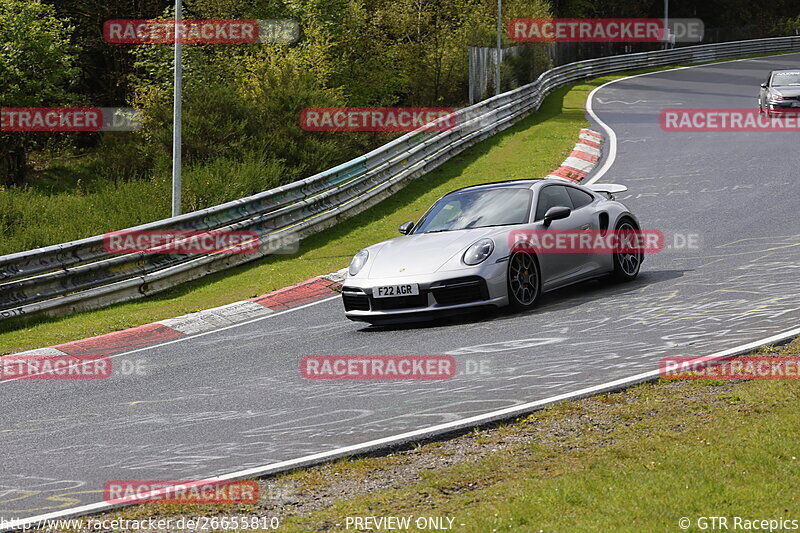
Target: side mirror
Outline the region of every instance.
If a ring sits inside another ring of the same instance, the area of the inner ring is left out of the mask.
[[[412,220],[401,225],[398,229],[399,232],[404,235],[408,235],[413,229],[414,227],[414,223]]]
[[[760,86],[761,88],[765,88],[765,90],[768,86],[767,83],[761,83]]]
[[[548,209],[544,217],[544,225],[549,226],[552,221],[562,219],[569,217],[571,213],[571,209],[567,207],[561,206],[555,206]]]

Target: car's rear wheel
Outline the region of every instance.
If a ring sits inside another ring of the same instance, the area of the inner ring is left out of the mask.
[[[514,252],[509,259],[507,281],[509,303],[512,309],[519,310],[531,309],[535,305],[541,291],[541,277],[538,263],[532,254],[521,252]]]
[[[636,278],[638,275],[643,256],[643,252],[636,250],[632,250],[628,248],[613,253],[613,267],[614,265],[613,278],[617,281],[630,281]],[[616,229],[618,233],[635,232],[640,230],[630,218],[624,218],[618,222]]]

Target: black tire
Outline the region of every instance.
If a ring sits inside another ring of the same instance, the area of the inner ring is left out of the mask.
[[[613,263],[614,269],[612,277],[615,281],[622,282],[632,281],[638,276],[643,257],[643,252],[633,251],[635,252],[614,252],[613,257]],[[637,231],[640,229],[632,219],[624,217],[617,223],[615,231]]]
[[[537,261],[534,255],[522,252],[515,252],[509,257],[507,273],[507,288],[509,304],[512,309],[518,311],[530,309],[535,306],[541,292],[541,272]]]

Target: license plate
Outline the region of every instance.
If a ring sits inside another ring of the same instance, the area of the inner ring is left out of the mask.
[[[796,107],[800,108],[800,101],[795,101],[797,102],[792,102],[792,107]]]
[[[419,295],[419,288],[418,284],[400,284],[398,285],[393,285],[377,287],[373,289],[373,297],[379,298],[406,296],[414,296]]]

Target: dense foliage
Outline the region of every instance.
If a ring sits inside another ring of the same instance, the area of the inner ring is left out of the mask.
[[[79,72],[76,66],[76,54],[78,47],[72,44],[70,38],[73,28],[64,21],[57,18],[54,9],[35,0],[1,0],[0,5],[0,107],[32,107],[70,104],[76,96],[68,89],[77,82]],[[0,131],[0,176],[7,184],[21,185],[24,179],[27,152],[39,139],[30,134],[5,132]]]

